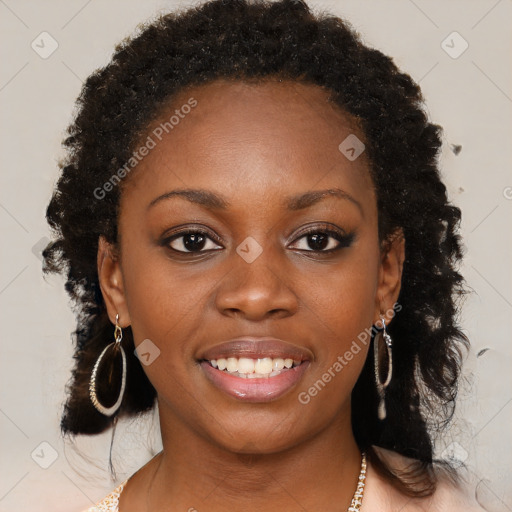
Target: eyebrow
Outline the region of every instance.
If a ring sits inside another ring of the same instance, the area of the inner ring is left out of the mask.
[[[175,197],[180,197],[185,199],[190,202],[203,206],[210,209],[223,210],[227,210],[231,205],[225,197],[207,190],[201,189],[177,189],[158,196],[149,203],[148,209],[160,202]],[[287,197],[284,203],[288,210],[295,211],[307,208],[317,203],[326,197],[335,197],[349,201],[356,205],[363,215],[363,209],[361,203],[347,192],[338,188],[332,188],[328,189],[311,191],[293,196]]]

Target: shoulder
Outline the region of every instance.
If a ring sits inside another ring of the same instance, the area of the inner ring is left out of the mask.
[[[124,487],[127,481],[122,483],[104,498],[94,506],[84,511],[85,512],[118,512],[119,498]]]
[[[455,475],[440,466],[435,466],[434,470],[437,477],[437,484],[435,492],[430,497],[412,498],[401,493],[392,486],[369,464],[367,472],[367,479],[361,512],[376,510],[386,511],[397,510],[404,512],[485,512],[484,508],[478,503],[475,496],[476,482],[467,469],[459,469]],[[374,446],[375,450],[382,460],[395,469],[405,469],[415,461],[393,451]]]
[[[455,483],[447,479],[443,479],[441,474],[436,491],[427,501],[427,508],[424,510],[431,510],[437,512],[446,512],[450,511],[459,512],[482,512],[486,510],[480,505],[476,499],[476,486],[469,481],[469,475],[464,470],[460,470],[459,475],[460,481]]]

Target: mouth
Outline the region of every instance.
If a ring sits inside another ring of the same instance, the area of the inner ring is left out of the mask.
[[[295,368],[303,363],[301,360],[265,357],[256,359],[243,357],[240,358],[231,357],[217,359],[207,361],[212,367],[221,371],[226,372],[238,378],[269,378],[274,377],[290,369]]]
[[[207,378],[216,388],[237,399],[252,402],[263,402],[275,400],[288,392],[297,385],[313,358],[313,354],[308,350],[280,340],[271,338],[255,338],[245,337],[230,341],[216,346],[202,354],[198,361]]]

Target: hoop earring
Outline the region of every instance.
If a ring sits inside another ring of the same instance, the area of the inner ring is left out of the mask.
[[[378,408],[378,418],[381,420],[385,420],[387,413],[385,403],[385,394],[392,377],[392,342],[391,338],[387,332],[384,317],[381,315],[382,329],[375,337],[374,342],[374,360],[376,384],[378,394],[380,398]],[[380,375],[381,375],[379,367],[379,343],[381,338],[384,338],[387,353],[388,363],[386,378],[384,382],[381,381]]]
[[[119,315],[116,313],[116,322],[114,334],[115,341],[104,348],[94,366],[92,372],[89,386],[90,398],[94,406],[98,411],[106,416],[112,416],[120,407],[123,397],[126,385],[126,370],[127,366],[126,361],[126,356],[123,347],[121,346],[122,334],[122,330],[118,323]],[[106,407],[99,402],[96,391],[96,381],[98,369],[105,354],[112,345],[114,345],[113,349],[114,355],[119,349],[122,357],[122,379],[120,392],[117,401],[110,407]]]

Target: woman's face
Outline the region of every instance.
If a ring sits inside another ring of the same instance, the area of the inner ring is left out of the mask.
[[[351,150],[343,152],[338,147],[348,137],[365,138],[348,116],[327,102],[327,94],[319,87],[291,82],[267,82],[260,84],[218,81],[183,92],[149,129],[141,145],[150,148],[123,187],[119,214],[120,259],[111,261],[105,243],[100,244],[99,261],[100,277],[111,320],[119,313],[122,326],[132,325],[136,347],[141,345],[143,367],[158,394],[161,417],[225,448],[242,451],[249,445],[267,454],[293,446],[334,425],[350,428],[350,396],[369,349],[357,337],[379,319],[379,312],[390,308],[398,296],[403,246],[393,246],[387,256],[381,255],[378,238],[376,201],[365,153],[354,159]],[[271,337],[282,341],[248,340],[229,343],[242,337]],[[296,368],[282,367],[288,358],[295,361]],[[250,378],[252,370],[267,377]],[[229,369],[220,371],[224,358]],[[272,367],[279,373],[267,376]]]

